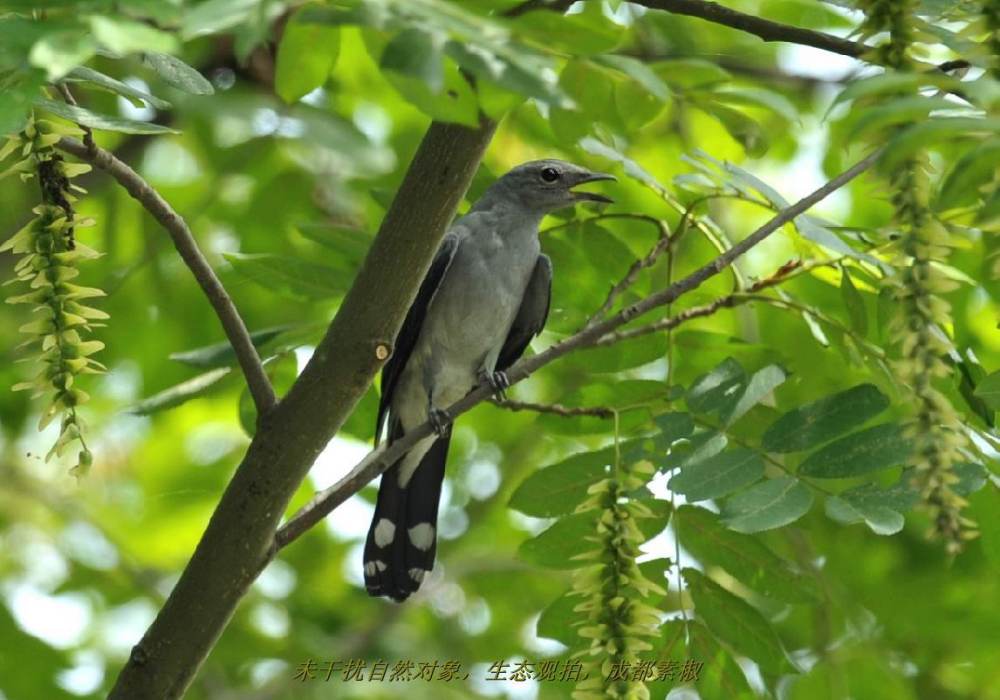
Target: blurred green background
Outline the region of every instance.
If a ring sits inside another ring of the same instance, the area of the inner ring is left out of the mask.
[[[64,462],[42,460],[56,432],[35,430],[41,403],[4,389],[34,374],[17,347],[26,307],[0,305],[0,699],[101,698],[183,568],[249,439],[240,423],[242,380],[235,370],[184,404],[142,416],[130,411],[138,402],[212,369],[207,353],[171,358],[224,340],[216,318],[163,231],[111,179],[97,172],[79,180],[88,190],[78,210],[96,221],[77,236],[103,256],[83,267],[80,282],[109,292],[97,305],[112,316],[98,333],[108,374],[83,380],[93,399],[83,410],[96,460],[89,476],[76,481]],[[191,97],[166,85],[140,59],[93,58],[88,65],[168,99],[175,109],[162,113],[98,91],[77,90],[80,103],[95,111],[166,124],[182,133],[153,137],[100,133],[97,140],[133,166],[183,214],[252,330],[280,329],[266,346],[286,384],[333,314],[433,113],[460,120],[476,107],[435,99],[413,75],[380,69],[379,58],[392,32],[345,26],[329,81],[290,108],[274,95],[273,45],[256,43],[268,35],[269,16],[260,11],[221,31],[185,42],[182,57],[213,82],[215,95]],[[514,413],[485,403],[460,419],[455,430],[442,509],[437,567],[416,597],[402,607],[366,596],[361,583],[361,550],[375,492],[371,485],[288,549],[260,575],[187,695],[212,700],[343,697],[569,697],[568,684],[484,680],[493,661],[562,657],[563,645],[535,634],[538,613],[569,587],[569,573],[540,569],[517,558],[518,545],[547,524],[507,509],[509,494],[527,475],[567,454],[607,444],[614,430],[609,420]],[[841,110],[823,118],[839,88],[862,64],[813,49],[771,44],[697,20],[594,2],[571,33],[555,30],[557,16],[533,12],[514,25],[517,37],[567,63],[561,79],[581,106],[574,113],[486,84],[483,98],[510,105],[468,199],[513,165],[537,157],[560,157],[619,175],[612,208],[579,210],[549,221],[541,242],[556,264],[552,315],[536,351],[576,329],[633,261],[654,243],[657,230],[642,221],[594,215],[637,212],[677,225],[679,212],[620,164],[579,144],[597,134],[689,203],[703,184],[673,188],[673,177],[696,172],[685,156],[700,150],[753,172],[793,202],[857,159],[864,149],[844,141]],[[925,537],[927,519],[911,513],[901,534],[880,538],[862,525],[840,526],[816,508],[795,526],[757,536],[790,560],[815,565],[823,601],[813,607],[760,603],[805,674],[781,680],[778,694],[790,698],[1000,698],[998,578],[977,541],[953,561]],[[778,412],[861,382],[876,382],[902,416],[906,398],[843,328],[851,326],[834,269],[822,268],[785,286],[795,303],[822,310],[830,322],[769,305],[741,306],[686,325],[676,333],[672,382],[686,385],[730,355],[750,370],[777,362],[790,374],[772,404],[756,407],[740,430],[756,437]],[[651,336],[608,361],[584,352],[556,362],[511,391],[514,398],[578,405],[628,403],[628,390],[666,389],[665,337]],[[999,285],[990,270],[998,245],[995,234],[958,234],[950,263],[964,282],[950,294],[955,346],[990,371],[1000,368]],[[353,659],[461,660],[467,682],[405,684],[296,682],[298,664]],[[813,213],[880,241],[892,216],[886,181],[868,175],[824,201]],[[317,463],[293,504],[295,509],[363,456],[372,437],[376,394],[373,388]],[[783,1],[733,3],[770,18],[845,34],[858,17],[831,4]],[[746,280],[768,276],[788,260],[831,256],[790,228],[761,245],[735,266]],[[662,263],[641,274],[634,293],[647,292],[711,259],[715,249],[701,235],[682,238],[672,273]],[[766,208],[722,198],[702,208],[727,238],[740,239],[771,216]],[[35,185],[9,178],[0,182],[0,236],[6,238],[27,221],[37,200]],[[633,77],[567,55],[611,52],[648,59],[670,94],[656,95]],[[887,345],[880,300],[861,279],[869,345]],[[673,307],[674,312],[731,291],[733,275],[721,275]],[[966,145],[945,143],[934,161],[944,170]],[[663,535],[646,548],[672,557],[673,540]],[[642,410],[623,414],[626,431],[650,417]],[[683,603],[671,574],[668,611]],[[15,259],[3,253],[0,269],[8,279]],[[461,78],[448,58],[445,85]],[[969,416],[956,384],[949,395]],[[752,686],[760,677],[745,663]]]

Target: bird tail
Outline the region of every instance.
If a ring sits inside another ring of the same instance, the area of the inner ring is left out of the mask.
[[[436,533],[438,509],[450,438],[450,434],[435,439],[404,486],[400,484],[399,478],[406,454],[382,474],[374,515],[364,549],[364,576],[366,589],[371,596],[387,596],[400,603],[418,589],[425,575],[432,569],[436,551]],[[402,436],[402,430],[397,421],[391,421],[389,443]]]

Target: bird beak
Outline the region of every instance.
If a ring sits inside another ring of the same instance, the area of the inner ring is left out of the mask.
[[[574,201],[590,201],[608,204],[613,203],[614,200],[604,195],[590,192],[580,192],[571,190],[571,194],[573,195]],[[583,176],[580,180],[574,187],[591,182],[602,181],[617,181],[616,177],[610,174],[594,172]]]

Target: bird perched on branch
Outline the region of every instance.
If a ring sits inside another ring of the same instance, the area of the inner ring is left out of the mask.
[[[582,201],[610,203],[611,199],[596,193],[572,191],[577,185],[616,178],[558,160],[537,160],[519,165],[493,183],[465,216],[456,220],[446,234],[410,308],[395,343],[395,351],[383,369],[375,444],[388,417],[388,441],[393,441],[430,419],[437,433],[420,441],[382,475],[374,516],[364,550],[364,580],[369,594],[403,601],[417,589],[434,564],[438,507],[450,435],[450,416],[443,410],[483,382],[501,396],[509,383],[504,371],[520,358],[533,337],[543,329],[549,310],[552,270],[550,259],[541,253],[537,230],[544,215]]]

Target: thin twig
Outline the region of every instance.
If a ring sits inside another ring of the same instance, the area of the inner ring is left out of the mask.
[[[695,289],[707,280],[723,271],[742,255],[799,215],[873,166],[883,151],[879,149],[810,194],[783,210],[753,233],[686,277],[626,308],[604,321],[583,329],[540,353],[520,360],[506,372],[511,385],[521,381],[542,367],[575,350],[592,346],[602,338],[635,318],[652,310],[669,304],[682,295]],[[432,423],[428,421],[413,429],[391,444],[384,444],[371,452],[337,483],[317,494],[278,530],[266,556],[268,560],[279,550],[313,527],[335,508],[385,470],[414,446],[417,442],[433,433]],[[493,390],[486,384],[478,386],[445,410],[452,420],[492,396]]]
[[[515,18],[532,11],[541,9],[563,13],[577,0],[526,0],[502,13],[502,17]]]
[[[647,255],[642,258],[637,258],[630,267],[623,278],[611,288],[604,302],[589,318],[586,325],[592,325],[605,316],[612,307],[619,296],[633,284],[641,271],[654,265],[661,256],[670,249],[673,240],[667,225],[661,220],[650,217],[646,219],[657,226],[659,234],[656,242]]]
[[[563,417],[569,417],[588,416],[606,419],[614,417],[616,411],[611,408],[602,406],[590,407],[567,407],[560,404],[547,404],[506,399],[494,399],[489,401],[502,408],[516,412],[521,411],[529,411],[539,413],[557,415]]]
[[[669,331],[692,319],[709,316],[724,308],[730,308],[757,299],[759,295],[751,294],[787,281],[789,274],[800,266],[797,260],[784,265],[771,276],[755,283],[746,292],[738,291],[717,299],[707,304],[687,309],[676,315],[639,327],[615,331],[604,336],[594,343],[595,346],[605,346],[663,331]]]
[[[215,311],[238,360],[260,417],[266,415],[278,402],[243,320],[222,284],[199,248],[186,222],[155,189],[125,163],[106,150],[96,146],[90,147],[73,139],[61,138],[57,147],[107,172],[125,188],[167,231],[180,255],[195,277]]]
[[[92,154],[96,152],[97,147],[93,137],[93,132],[91,128],[82,124],[78,124],[84,133],[83,137],[83,141],[89,152]],[[79,105],[78,104],[67,84],[63,82],[56,85],[66,103],[75,107]]]

